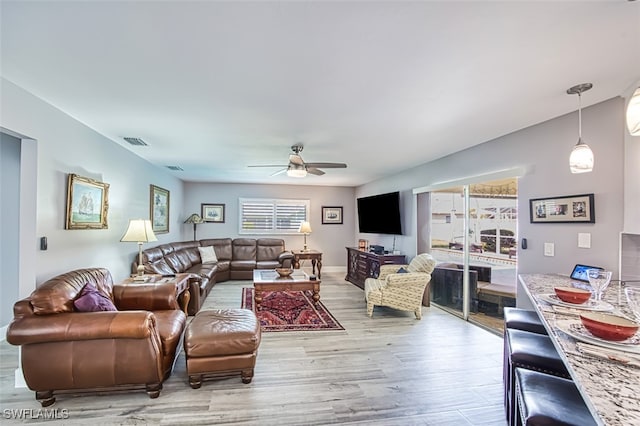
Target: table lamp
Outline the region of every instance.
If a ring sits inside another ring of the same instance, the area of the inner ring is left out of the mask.
[[[304,234],[304,244],[303,251],[307,252],[308,250],[309,252],[307,245],[307,235],[311,233],[312,231],[310,224],[308,221],[303,221],[300,225],[298,232]]]
[[[193,213],[186,219],[184,223],[188,223],[193,224],[194,240],[194,241],[198,240],[196,238],[196,228],[197,224],[199,224],[204,223],[204,219],[198,214],[197,213]]]
[[[138,242],[139,254],[137,270],[137,276],[133,278],[136,281],[145,281],[144,272],[144,267],[142,259],[142,243],[149,242],[158,241],[153,231],[151,221],[142,219],[131,219],[129,223],[128,227],[124,235],[120,241],[123,242]]]

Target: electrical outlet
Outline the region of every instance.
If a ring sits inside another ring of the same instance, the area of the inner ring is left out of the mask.
[[[546,243],[545,241],[544,246],[544,256],[547,256],[552,257],[555,255],[554,252],[554,243]]]

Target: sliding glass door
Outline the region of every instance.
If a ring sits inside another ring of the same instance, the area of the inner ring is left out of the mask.
[[[430,191],[418,197],[418,217],[420,233],[428,236],[429,251],[437,261],[438,267],[434,271],[430,288],[432,302],[452,313],[496,330],[501,328],[504,306],[515,306],[517,246],[517,179],[511,178],[457,186]]]

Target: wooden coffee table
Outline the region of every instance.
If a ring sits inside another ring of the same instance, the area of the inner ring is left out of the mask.
[[[253,273],[253,280],[255,292],[255,296],[256,310],[259,310],[262,302],[262,293],[265,291],[300,291],[309,290],[313,291],[313,300],[316,304],[320,299],[320,280],[310,280],[308,275],[304,272],[296,269],[289,277],[280,277],[278,273],[274,270],[262,270],[256,269]]]

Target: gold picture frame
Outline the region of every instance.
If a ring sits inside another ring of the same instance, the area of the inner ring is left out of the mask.
[[[150,219],[152,223],[152,228],[155,234],[169,233],[170,203],[170,191],[152,184],[150,186]]]
[[[69,174],[68,178],[66,208],[66,218],[65,229],[108,229],[107,215],[109,203],[108,198],[109,184],[101,182],[74,174]]]

